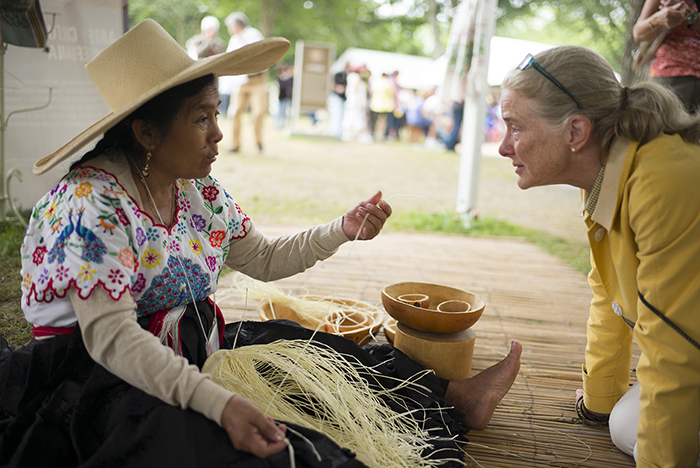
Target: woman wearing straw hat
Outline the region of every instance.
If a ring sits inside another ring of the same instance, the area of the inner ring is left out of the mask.
[[[71,166],[71,170],[35,207],[23,248],[23,309],[37,339],[11,354],[5,346],[0,361],[0,466],[63,466],[267,466],[259,458],[269,458],[269,465],[286,466],[291,456],[281,451],[288,446],[302,465],[322,459],[322,466],[363,466],[354,456],[328,439],[298,426],[291,437],[286,426],[267,418],[256,404],[219,386],[199,370],[210,354],[222,347],[291,338],[309,339],[308,331],[289,324],[251,322],[238,328],[225,325],[220,311],[211,299],[223,264],[264,281],[293,275],[332,255],[344,241],[375,238],[392,210],[379,193],[349,210],[343,217],[296,235],[272,239],[264,237],[210,173],[222,135],[216,121],[219,98],[215,83],[218,75],[259,73],[277,62],[289,48],[288,40],[273,38],[196,62],[156,23],[146,19],[89,62],[86,69],[113,112],[34,166],[36,174],[47,172],[104,133],[95,147]],[[429,393],[415,392],[410,396],[422,405],[437,434],[452,435],[464,429],[457,420],[476,427],[488,423],[496,405],[511,386],[519,365],[520,346],[514,343],[511,355],[476,378],[452,383],[426,375],[417,380]],[[377,350],[371,355],[344,338],[322,334],[329,344],[396,377],[416,374],[421,368],[406,359],[394,361],[393,351]],[[450,437],[432,442],[435,456],[448,458],[460,452],[456,441]],[[448,409],[443,396],[464,412]]]
[[[599,55],[582,47],[558,47],[527,58],[503,80],[502,115],[508,130],[498,152],[513,161],[520,189],[563,183],[582,189],[583,207],[591,251],[592,269],[588,277],[593,293],[590,310],[582,388],[576,402],[582,420],[609,425],[614,444],[637,459],[637,466],[694,467],[698,458],[700,423],[700,285],[696,271],[700,258],[700,146],[700,117],[691,117],[673,92],[659,84],[647,82],[628,88],[619,84],[610,65]],[[628,392],[633,337],[643,353],[636,368],[637,383]]]

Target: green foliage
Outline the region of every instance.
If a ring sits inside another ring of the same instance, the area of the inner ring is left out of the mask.
[[[130,0],[129,5],[129,17],[132,25],[146,18],[151,18],[158,22],[182,44],[190,37],[198,33],[201,19],[207,15],[216,16],[221,22],[220,37],[226,41],[230,37],[223,21],[232,11],[242,11],[249,17],[253,26],[261,30],[268,36],[280,36],[289,39],[293,46],[283,61],[293,61],[294,44],[300,40],[334,45],[337,56],[350,47],[430,56],[435,48],[436,31],[442,51],[446,45],[453,12],[460,0],[235,0]],[[497,35],[558,45],[583,45],[599,52],[612,64],[614,69],[620,70],[627,40],[626,34],[630,3],[619,0],[557,0],[498,0]]]
[[[616,70],[620,70],[626,43],[627,21],[630,9],[629,3],[618,0],[595,1],[591,0],[563,0],[556,2],[537,0],[499,0],[499,17],[496,24],[496,35],[557,45],[579,45],[591,48],[601,54]]]
[[[31,328],[24,318],[20,305],[21,293],[20,285],[21,281],[20,271],[21,267],[20,251],[25,231],[17,222],[0,222],[0,336],[4,337],[14,347],[22,346],[31,340]]]
[[[200,0],[141,0],[128,2],[129,21],[132,26],[145,19],[150,17],[166,29],[183,47],[187,39],[200,32],[201,19],[208,14],[209,8],[207,4],[215,2]]]
[[[587,244],[570,242],[541,232],[516,226],[509,223],[488,218],[477,218],[465,223],[458,214],[434,214],[414,211],[394,214],[387,227],[392,230],[428,232],[474,236],[494,236],[521,237],[573,267],[582,273],[587,274],[591,269],[589,248]]]
[[[426,55],[432,51],[425,51],[425,27],[428,21],[420,1],[415,2],[419,7],[410,7],[405,15],[393,17],[380,14],[382,10],[377,11],[383,2],[371,0],[261,1],[257,0],[184,0],[176,2],[172,0],[131,0],[129,4],[129,18],[132,25],[148,17],[158,22],[182,44],[190,37],[199,32],[199,23],[205,15],[214,15],[221,21],[220,37],[228,41],[229,35],[223,21],[231,12],[242,11],[249,17],[252,26],[264,31],[264,26],[272,20],[271,30],[265,35],[286,37],[293,45],[299,40],[331,44],[335,47],[337,56],[349,47],[383,50],[414,55]],[[445,39],[449,28],[449,17],[442,13],[446,22],[442,25]],[[294,51],[293,46],[284,60],[290,61]]]

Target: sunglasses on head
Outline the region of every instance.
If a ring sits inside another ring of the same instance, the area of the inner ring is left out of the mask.
[[[584,108],[576,97],[549,73],[539,64],[536,61],[532,54],[528,54],[525,58],[520,64],[518,68],[522,70],[532,67],[574,100],[580,110]]]

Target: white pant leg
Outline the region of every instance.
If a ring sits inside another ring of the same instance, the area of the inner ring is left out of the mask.
[[[622,451],[633,457],[636,451],[637,429],[639,422],[640,398],[640,385],[637,381],[617,403],[614,407],[610,415],[609,422],[609,429],[611,438],[614,444]]]
[[[637,381],[618,402],[614,407],[610,415],[609,422],[609,429],[611,438],[613,442],[620,450],[629,455],[633,456],[636,462],[637,456],[637,427],[639,423],[640,396],[640,385]],[[700,468],[700,456],[696,465]]]

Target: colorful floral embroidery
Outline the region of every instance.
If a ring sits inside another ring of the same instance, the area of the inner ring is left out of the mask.
[[[36,234],[27,237],[22,248],[22,284],[24,308],[28,320],[41,325],[55,326],[51,320],[51,310],[70,310],[70,305],[60,308],[47,303],[70,300],[65,291],[71,287],[78,287],[82,297],[86,297],[97,287],[103,287],[115,301],[129,287],[137,302],[139,314],[149,313],[191,302],[190,288],[198,300],[212,293],[232,239],[246,237],[244,221],[248,218],[213,178],[178,181],[178,217],[182,220],[170,231],[144,214],[112,175],[90,167],[75,169],[37,204],[32,216],[30,230]]]
[[[179,209],[183,211],[184,212],[188,212],[190,208],[191,204],[190,204],[189,200],[185,199],[181,199],[180,201],[179,199]]]
[[[221,247],[222,245],[222,241],[224,240],[225,236],[225,231],[219,230],[215,231],[214,231],[210,234],[209,241],[212,247]]]
[[[148,268],[154,268],[159,265],[162,257],[155,249],[147,249],[142,257],[142,264]]]
[[[108,220],[104,218],[100,218],[99,220],[100,226],[104,227],[103,232],[104,233],[110,232],[117,227],[115,224],[111,224]]]
[[[132,291],[136,293],[141,293],[144,289],[146,284],[146,280],[145,276],[141,273],[139,273],[136,280],[132,286]]]
[[[217,197],[219,193],[219,189],[213,186],[207,186],[202,189],[202,194],[203,198],[209,202],[213,202]]]
[[[148,227],[147,233],[146,235],[148,240],[152,242],[158,240],[160,236],[160,235],[157,228],[153,227],[149,228]]]
[[[82,168],[76,173],[74,172],[73,174],[76,179],[81,179],[89,177],[94,174],[93,173],[94,169],[90,168]]]
[[[52,218],[56,213],[56,205],[55,203],[51,203],[51,205],[45,210],[44,215],[47,218]]]
[[[23,283],[22,281],[23,287],[26,291],[27,290],[30,288],[32,281],[32,275],[31,275],[28,273],[26,273],[23,278]]]
[[[97,272],[96,271],[95,269],[90,268],[90,264],[86,261],[85,265],[81,266],[80,269],[78,273],[78,277],[83,281],[91,280],[93,275]]]
[[[82,197],[86,197],[92,193],[91,184],[88,182],[84,182],[86,183],[81,183],[78,188],[75,189],[75,195],[80,198]]]
[[[136,238],[137,244],[138,246],[142,246],[145,241],[147,240],[147,236],[145,235],[143,230],[141,227],[137,227],[136,230]]]
[[[62,265],[61,265],[57,267],[56,272],[56,279],[60,282],[70,277],[68,268]]]
[[[32,256],[32,259],[35,265],[39,265],[43,262],[44,256],[47,250],[45,246],[38,246],[35,250]]]
[[[123,208],[119,207],[117,208],[116,209],[116,213],[120,221],[123,225],[128,226],[130,223]]]
[[[194,215],[193,215],[190,222],[190,226],[196,230],[198,232],[200,232],[205,228],[206,224],[206,220],[201,216],[196,214]]]
[[[171,239],[168,245],[168,249],[170,252],[174,252],[176,253],[180,251],[180,243],[175,239]]]
[[[122,284],[122,280],[125,276],[121,271],[117,270],[110,270],[110,272],[108,276],[109,280],[113,283]]]
[[[135,258],[132,249],[127,247],[119,251],[119,260],[123,266],[129,269],[133,269],[135,262]]]
[[[201,245],[199,241],[193,239],[193,240],[190,241],[189,245],[192,252],[198,255],[201,253],[202,249]]]
[[[48,269],[44,268],[40,276],[39,277],[38,282],[43,285],[45,282],[49,280],[49,273]]]
[[[52,231],[56,231],[61,228],[62,223],[62,219],[56,219],[52,221],[51,226]]]

